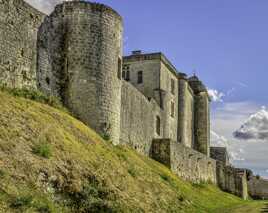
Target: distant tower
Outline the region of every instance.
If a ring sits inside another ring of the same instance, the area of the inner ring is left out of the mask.
[[[38,38],[38,68],[37,75],[39,88],[47,94],[58,96],[70,110],[77,117],[100,134],[109,135],[111,139],[115,144],[119,143],[120,127],[121,87],[122,51],[122,19],[118,13],[105,5],[80,1],[65,1],[64,3],[57,5],[51,15],[46,18],[39,31]]]
[[[198,76],[194,76],[190,78],[189,79],[189,83],[195,94],[194,107],[194,144],[194,148],[200,152],[207,155],[208,156],[210,156],[210,100],[207,91],[206,87],[203,84],[197,77]]]

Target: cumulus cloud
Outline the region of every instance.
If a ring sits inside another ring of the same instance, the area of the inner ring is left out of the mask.
[[[268,112],[266,108],[265,107],[261,107],[263,108],[256,113],[251,115],[250,115],[248,119],[242,124],[240,128],[233,133],[234,137],[238,139],[245,140],[261,140],[266,141],[268,138]]]
[[[34,7],[42,12],[47,14],[51,13],[55,6],[55,5],[60,3],[64,1],[65,0],[24,0]]]
[[[223,136],[222,136],[211,130],[211,144],[212,146],[221,147],[228,147],[228,143],[227,139]]]
[[[223,102],[222,98],[225,96],[224,93],[218,91],[214,89],[208,89],[208,93],[210,97],[213,102]]]
[[[211,146],[222,147],[226,147],[230,158],[230,160],[235,161],[243,161],[246,159],[241,156],[244,154],[244,150],[241,148],[237,148],[233,147],[231,141],[229,141],[223,136],[216,133],[216,132],[211,130]]]

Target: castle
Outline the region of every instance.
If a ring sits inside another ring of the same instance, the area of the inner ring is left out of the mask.
[[[189,78],[185,74],[178,72],[169,60],[161,53],[144,54],[140,51],[133,51],[131,55],[123,57],[123,21],[121,16],[111,8],[101,4],[81,1],[70,1],[57,5],[52,13],[48,16],[36,10],[22,0],[1,0],[0,5],[0,82],[11,87],[18,87],[37,88],[46,94],[58,97],[75,116],[103,136],[110,139],[114,144],[127,144],[141,154],[151,157],[170,168],[174,173],[183,178],[195,182],[200,182],[204,181],[219,185],[222,189],[247,199],[248,195],[247,182],[249,171],[244,169],[236,169],[229,164],[228,154],[226,148],[210,147],[210,99],[205,86],[195,75]]]

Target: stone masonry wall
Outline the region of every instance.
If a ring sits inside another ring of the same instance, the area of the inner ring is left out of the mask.
[[[158,59],[146,60],[132,60],[127,57],[124,57],[124,68],[128,68],[129,69],[124,69],[125,72],[129,71],[129,77],[128,81],[135,87],[140,91],[147,97],[149,97],[153,98],[155,94],[155,92],[154,92],[156,88],[159,88],[159,82],[160,62]],[[143,76],[143,82],[139,84],[138,83],[138,72],[142,70]]]
[[[225,166],[223,162],[217,161],[217,183],[220,188],[224,191],[234,194],[243,198],[243,199],[247,199],[248,197],[247,175],[247,174],[246,170],[243,170],[237,169],[231,166]]]
[[[160,135],[157,135],[156,130],[156,116],[159,116],[161,122],[162,118],[162,111],[156,102],[152,98],[150,101],[137,89],[127,82],[123,80],[122,85],[122,95],[121,99],[122,103],[121,108],[121,129],[120,142],[124,144],[128,144],[139,152],[147,156],[149,156],[151,145],[153,138],[163,137],[163,124],[160,125]]]
[[[157,139],[153,141],[151,152],[151,155],[153,159],[162,163],[172,170],[176,174],[186,180],[198,183],[199,182],[210,182],[216,184],[216,161],[210,158],[205,155],[185,146],[184,145],[169,139]]]
[[[0,83],[12,87],[19,87],[17,88],[25,87],[29,88],[30,87],[36,88],[36,44],[38,27],[39,27],[45,15],[38,11],[22,0],[1,0],[0,3]]]
[[[263,179],[261,178],[251,177],[251,178],[248,182],[248,187],[250,196],[255,199],[268,199],[268,180]]]
[[[165,92],[165,94],[163,98],[163,108],[165,113],[164,114],[163,120],[164,128],[164,138],[169,138],[176,141],[178,136],[177,134],[178,126],[178,95],[178,82],[177,77],[175,73],[170,71],[170,67],[165,64],[162,59],[160,66],[160,90]],[[174,93],[172,93],[171,88],[171,83],[172,79],[174,82]],[[174,112],[172,116],[172,113],[172,105],[174,105]]]
[[[105,5],[80,1],[71,1],[57,5],[54,11],[50,16],[46,18],[39,31],[38,44],[38,78],[39,88],[46,93],[60,97],[66,106],[80,119],[100,134],[110,138],[114,144],[118,144],[120,135],[121,84],[122,60],[122,31],[123,33],[122,19],[118,13]]]
[[[210,157],[216,160],[223,162],[225,166],[230,165],[229,159],[228,152],[226,147],[210,147]]]

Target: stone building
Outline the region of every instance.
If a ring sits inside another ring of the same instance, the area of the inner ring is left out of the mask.
[[[82,1],[67,1],[56,6],[54,11],[47,17],[21,0],[1,0],[0,5],[0,82],[11,87],[36,87],[48,95],[57,96],[74,115],[105,138],[109,138],[114,144],[127,144],[138,152],[154,159],[167,166],[177,175],[187,180],[195,182],[210,182],[219,185],[222,189],[242,197],[247,198],[246,178],[245,171],[236,169],[229,166],[226,150],[210,148],[210,100],[205,86],[195,75],[189,78],[184,74],[179,72],[162,53],[153,53],[145,54],[140,51],[134,51],[131,55],[122,57],[122,48],[123,21],[120,15],[110,7],[101,4]],[[21,20],[27,21],[23,26]]]
[[[186,75],[178,72],[176,68],[171,63],[162,53],[158,53],[144,54],[140,51],[134,51],[132,55],[124,57],[122,75],[123,80],[122,93],[121,118],[121,142],[135,143],[134,147],[148,155],[151,143],[154,138],[168,138],[209,156],[209,136],[210,132],[209,117],[209,97],[206,89],[202,83],[196,76],[188,79]],[[140,116],[140,120],[138,120],[139,116],[134,116],[144,112],[146,105],[148,109],[145,115]],[[135,95],[134,93],[142,99],[139,101],[131,101]],[[132,87],[132,95],[129,91],[128,87]],[[148,130],[149,126],[153,129]],[[143,123],[148,120],[148,123]]]

